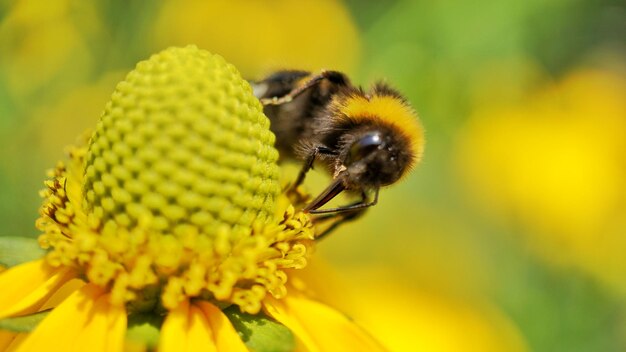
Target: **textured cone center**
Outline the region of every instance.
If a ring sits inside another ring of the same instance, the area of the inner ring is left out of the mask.
[[[221,225],[248,227],[256,220],[267,220],[273,213],[275,199],[280,190],[278,181],[277,152],[273,147],[274,135],[268,130],[269,120],[263,115],[261,105],[250,93],[250,88],[233,66],[227,63],[220,57],[193,47],[169,49],[142,62],[117,87],[103,114],[91,141],[86,160],[84,191],[86,211],[94,214],[92,220],[105,227],[133,227],[142,219],[148,219],[151,229],[174,234],[192,227],[205,234],[213,234]]]

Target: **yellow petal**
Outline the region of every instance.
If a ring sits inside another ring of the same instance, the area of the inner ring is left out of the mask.
[[[9,345],[10,345],[19,333],[4,330],[0,330],[0,351],[5,351]]]
[[[85,330],[85,328],[92,319],[95,312],[94,308],[98,299],[104,292],[101,288],[92,284],[88,284],[68,297],[65,301],[51,312],[24,341],[16,351],[22,352],[31,351],[73,351],[75,342]],[[89,349],[91,350],[96,347],[94,342]],[[113,340],[117,339],[113,336]]]
[[[43,303],[60,287],[66,282],[76,276],[73,269],[66,267],[54,268],[46,264],[44,259],[34,261],[25,263],[10,269],[0,274],[0,286],[7,289],[0,290],[0,318],[17,315],[22,315],[37,312]]]
[[[218,351],[247,352],[248,350],[229,320],[222,312],[219,308],[207,302],[202,301],[195,303],[204,313],[213,332],[215,343]]]
[[[207,320],[201,309],[192,305],[186,300],[175,309],[169,312],[165,320],[161,329],[160,339],[158,348],[160,352],[166,352],[179,351],[183,352],[190,351],[217,351],[213,338],[211,329]]]
[[[48,309],[57,307],[62,302],[73,293],[77,291],[87,283],[79,279],[71,279],[66,282],[43,302],[38,311],[43,311]],[[22,334],[12,333],[13,336],[9,338],[8,333],[0,330],[0,352],[5,352],[14,351],[29,334],[24,333]]]
[[[170,310],[161,328],[158,350],[162,352],[185,351],[187,346],[187,320],[189,308],[189,303],[184,300],[176,309]]]
[[[98,297],[92,310],[88,314],[88,319],[74,345],[75,351],[89,351],[93,352],[102,351],[124,351],[124,340],[127,323],[126,311],[123,305],[111,305],[110,296],[109,294]]]
[[[41,311],[56,307],[64,301],[68,297],[73,293],[81,288],[86,285],[86,282],[80,279],[76,278],[70,280],[66,282],[53,293],[44,303],[39,310]]]
[[[199,351],[197,352],[205,351],[209,352],[218,351],[213,338],[213,332],[206,318],[201,309],[193,305],[191,305],[189,309],[188,323],[189,323],[187,334],[187,351]]]
[[[267,314],[291,330],[298,340],[299,344],[306,346],[306,350],[310,352],[315,352],[320,351],[320,349],[306,330],[306,327],[302,325],[296,317],[291,315],[284,303],[277,300],[271,297],[267,297],[264,301],[264,309]]]
[[[0,349],[0,351],[7,352],[14,352],[29,335],[26,333],[20,333],[15,335],[13,339],[8,346],[4,350]]]
[[[345,351],[386,351],[384,347],[343,314],[321,303],[306,298],[296,293],[291,293],[282,299],[266,298],[264,304],[265,310],[268,314],[291,330],[296,336],[304,349],[308,351],[326,351],[330,350]]]

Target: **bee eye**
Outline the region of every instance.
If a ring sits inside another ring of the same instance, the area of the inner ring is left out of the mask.
[[[383,144],[382,138],[379,132],[373,132],[365,135],[352,144],[350,148],[349,159],[350,163],[358,161],[362,159],[376,150]]]

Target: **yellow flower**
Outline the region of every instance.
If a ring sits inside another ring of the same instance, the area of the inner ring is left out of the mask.
[[[308,70],[318,70],[322,68],[334,69],[351,73],[357,68],[361,43],[357,27],[345,5],[341,1],[333,0],[304,1],[292,0],[276,0],[271,2],[238,0],[199,1],[195,0],[167,0],[159,8],[150,37],[150,46],[158,48],[193,43],[221,53],[226,59],[235,64],[244,76],[260,78],[263,74],[278,69],[292,68]]]
[[[475,199],[494,217],[510,224],[523,226],[523,234],[534,249],[548,261],[562,265],[579,267],[601,279],[622,296],[626,296],[626,261],[623,256],[626,228],[626,165],[623,160],[626,150],[626,104],[623,97],[626,92],[626,79],[618,72],[585,69],[573,72],[557,83],[546,87],[526,98],[522,103],[494,108],[492,104],[480,107],[472,117],[460,140],[458,149],[460,172],[475,195]]]
[[[20,0],[4,6],[5,13],[0,24],[0,45],[3,55],[0,61],[0,72],[6,81],[9,92],[14,99],[39,97],[37,91],[47,84],[59,79],[71,82],[90,73],[94,66],[94,58],[87,52],[91,42],[83,36],[101,30],[103,26],[98,16],[97,5],[90,3],[74,3],[68,0],[51,0],[44,3],[25,0]]]
[[[160,351],[209,350],[226,351],[248,351],[248,347],[259,350],[224,312],[235,307],[250,320],[271,317],[286,326],[296,337],[296,348],[309,351],[328,350],[332,345],[374,350],[379,346],[341,314],[290,289],[288,294],[286,269],[303,269],[314,244],[314,228],[310,218],[286,203],[280,193],[278,159],[268,121],[249,87],[234,67],[220,57],[193,47],[168,49],[139,64],[116,88],[87,146],[71,147],[69,164],[59,163],[50,174],[37,226],[43,232],[38,243],[48,251],[44,258],[16,266],[0,274],[0,293],[0,318],[27,316],[53,308],[30,335],[0,331],[0,350],[34,351],[61,350],[122,351],[136,316],[150,316],[158,322],[150,325],[160,331],[157,344]]]

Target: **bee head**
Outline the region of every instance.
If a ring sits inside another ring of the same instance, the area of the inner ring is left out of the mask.
[[[382,83],[377,83],[367,94],[360,90],[352,91],[334,101],[331,107],[337,129],[343,131],[339,144],[339,161],[343,164],[335,166],[335,177],[341,177],[347,189],[362,189],[388,185],[397,181],[421,159],[424,142],[423,129],[416,114],[404,98],[396,91]]]
[[[342,163],[337,176],[342,177],[348,189],[355,189],[370,188],[392,184],[401,178],[411,163],[412,156],[408,153],[405,140],[382,126],[378,126],[371,129],[366,129],[345,137],[350,140],[345,142],[341,157]]]
[[[334,152],[332,157],[326,157],[327,165],[333,172],[333,182],[305,208],[305,211],[314,211],[345,190],[361,192],[365,195],[368,190],[375,190],[377,196],[379,187],[395,183],[420,161],[423,152],[424,140],[423,129],[415,112],[399,93],[382,82],[373,86],[369,94],[351,86],[338,92],[321,116],[328,117],[320,120],[323,127],[319,129],[321,135],[320,142]]]

